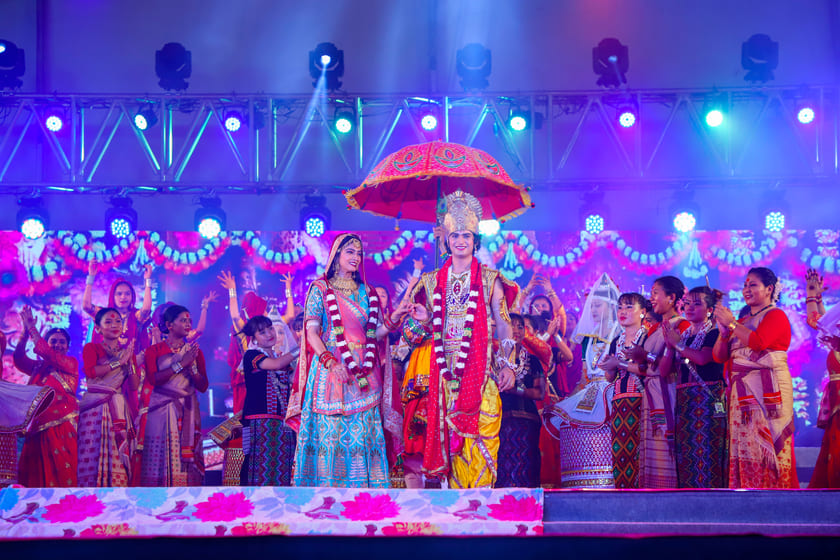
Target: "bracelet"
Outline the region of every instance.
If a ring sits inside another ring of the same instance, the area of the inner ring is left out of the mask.
[[[738,324],[736,321],[732,321],[727,327],[731,332],[734,332],[735,329]]]
[[[389,331],[394,331],[400,328],[400,324],[395,322],[391,318],[391,316],[387,314],[383,316],[383,322],[386,327]]]
[[[683,343],[681,342],[676,345],[675,346],[676,350],[682,353],[686,350],[686,345]]]
[[[520,385],[517,385],[515,391],[517,395],[524,395],[525,389],[525,387]]]
[[[112,370],[120,369],[122,367],[118,360],[115,360],[110,362],[109,361],[109,365]]]
[[[150,288],[152,287],[152,279],[150,278],[146,278],[144,284],[145,287]]]
[[[664,350],[663,351],[663,357],[669,356],[670,354],[670,348],[666,346]]]
[[[323,367],[329,369],[337,360],[333,354],[328,350],[323,351],[318,357],[319,361]]]
[[[87,275],[85,283],[87,286],[91,286],[93,285],[95,280],[95,276],[91,275]]]
[[[236,298],[236,289],[234,288],[229,288],[228,293],[229,293],[229,297],[232,299]]]
[[[286,289],[285,294],[286,299],[288,299],[293,298],[293,294],[291,290],[287,290]]]
[[[647,361],[651,363],[655,362],[657,358],[657,355],[654,353],[653,352],[649,352],[646,356]]]
[[[176,374],[180,373],[183,369],[183,367],[180,362],[174,362],[176,363],[172,364],[171,368],[175,374]]]

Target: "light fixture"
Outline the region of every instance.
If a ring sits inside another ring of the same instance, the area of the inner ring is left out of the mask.
[[[240,130],[245,119],[239,111],[231,110],[224,113],[223,120],[225,128],[230,132],[236,132]]]
[[[421,128],[426,131],[429,132],[436,130],[438,123],[438,117],[439,113],[436,105],[432,103],[427,104],[422,106],[419,112]]]
[[[153,104],[147,103],[142,105],[134,116],[134,123],[136,128],[142,131],[144,131],[153,126],[159,121],[155,110]]]
[[[707,125],[712,128],[716,128],[722,125],[725,120],[726,110],[725,97],[720,94],[709,96],[704,104],[704,119]]]
[[[19,78],[23,76],[25,71],[25,64],[24,51],[16,46],[13,42],[4,39],[0,39],[0,89],[14,89],[22,86],[22,82]]]
[[[523,111],[516,109],[518,110],[511,110],[508,121],[508,125],[510,129],[516,132],[520,132],[526,130],[530,123],[530,115],[527,111]]]
[[[629,68],[629,50],[627,46],[621,44],[619,40],[614,38],[604,38],[597,46],[593,48],[593,70],[598,77],[596,84],[603,87],[618,87],[627,83],[626,74]]]
[[[49,215],[45,207],[43,200],[40,196],[34,196],[32,197],[24,197],[18,200],[19,209],[16,216],[17,225],[20,231],[26,239],[32,240],[41,238],[49,226]]]
[[[761,224],[764,230],[775,233],[780,232],[786,229],[788,225],[787,221],[790,214],[790,207],[785,198],[783,190],[776,186],[766,192],[759,207]]]
[[[171,43],[166,43],[161,50],[156,51],[155,62],[155,69],[159,82],[160,87],[167,90],[175,90],[177,91],[186,90],[188,86],[186,79],[190,78],[191,74],[191,52],[186,49],[182,44],[173,42]]]
[[[226,226],[226,215],[221,206],[221,201],[217,196],[200,197],[200,206],[195,213],[195,228],[204,239],[212,239],[219,236]]]
[[[105,223],[106,233],[114,239],[118,240],[128,238],[137,228],[137,213],[133,206],[133,201],[128,197],[119,195],[111,197],[110,204],[105,213]]]
[[[754,82],[760,82],[764,83],[775,78],[773,72],[778,67],[779,43],[775,42],[766,34],[755,34],[742,44],[742,68],[748,72],[744,77],[745,81]]]
[[[686,234],[692,232],[698,224],[700,217],[700,213],[699,206],[695,203],[692,190],[684,190],[676,193],[670,206],[670,212],[671,222],[675,230],[679,233]]]
[[[348,107],[338,107],[335,112],[333,124],[336,131],[342,134],[347,134],[352,131],[355,118],[355,113]]]
[[[497,235],[499,233],[501,225],[499,221],[495,219],[490,219],[488,220],[483,220],[479,221],[478,227],[478,231],[481,236],[485,236],[490,237]]]
[[[808,103],[803,103],[798,106],[797,115],[797,119],[799,123],[804,124],[809,124],[813,122],[815,118],[816,114],[812,104]]]
[[[338,49],[334,43],[325,42],[317,45],[309,54],[309,67],[310,75],[313,80],[313,86],[317,87],[320,79],[323,75],[325,88],[331,91],[339,89],[343,83],[339,79],[343,77],[344,71],[344,55],[343,50]]]
[[[62,116],[56,112],[50,112],[45,119],[44,123],[47,129],[52,132],[56,133],[62,130],[64,123]]]
[[[618,121],[620,126],[624,128],[632,128],[637,122],[638,109],[635,104],[627,103],[619,107],[618,112]]]
[[[300,212],[300,229],[311,237],[320,237],[331,228],[331,213],[326,204],[326,197],[317,193],[309,195],[305,195],[304,205]]]
[[[605,197],[603,192],[599,190],[596,190],[582,194],[582,204],[579,211],[580,224],[582,230],[592,235],[598,235],[604,230],[607,222],[608,209],[605,202]]]
[[[482,90],[487,88],[489,84],[487,79],[491,73],[492,65],[491,51],[479,43],[471,43],[458,50],[456,54],[456,69],[462,86],[466,91],[475,90]]]

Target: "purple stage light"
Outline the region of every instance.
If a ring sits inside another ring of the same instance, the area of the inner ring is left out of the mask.
[[[63,127],[63,121],[60,116],[54,115],[49,115],[45,121],[45,127],[52,132],[59,132]]]
[[[423,116],[421,120],[421,125],[424,130],[429,131],[436,130],[438,123],[437,117],[430,113]]]
[[[636,122],[636,116],[634,112],[630,110],[625,110],[620,113],[619,119],[619,123],[622,127],[626,128],[630,128],[634,126]]]

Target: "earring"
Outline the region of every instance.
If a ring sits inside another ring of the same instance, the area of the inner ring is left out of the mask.
[[[645,317],[645,314],[641,314],[640,317],[642,319],[646,318]]]

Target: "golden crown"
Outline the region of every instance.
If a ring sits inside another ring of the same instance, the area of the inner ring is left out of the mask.
[[[478,233],[478,226],[482,216],[482,210],[480,201],[474,196],[459,190],[445,197],[446,205],[446,211],[443,217],[442,224],[447,236],[452,232],[464,231],[469,231],[474,233]]]

